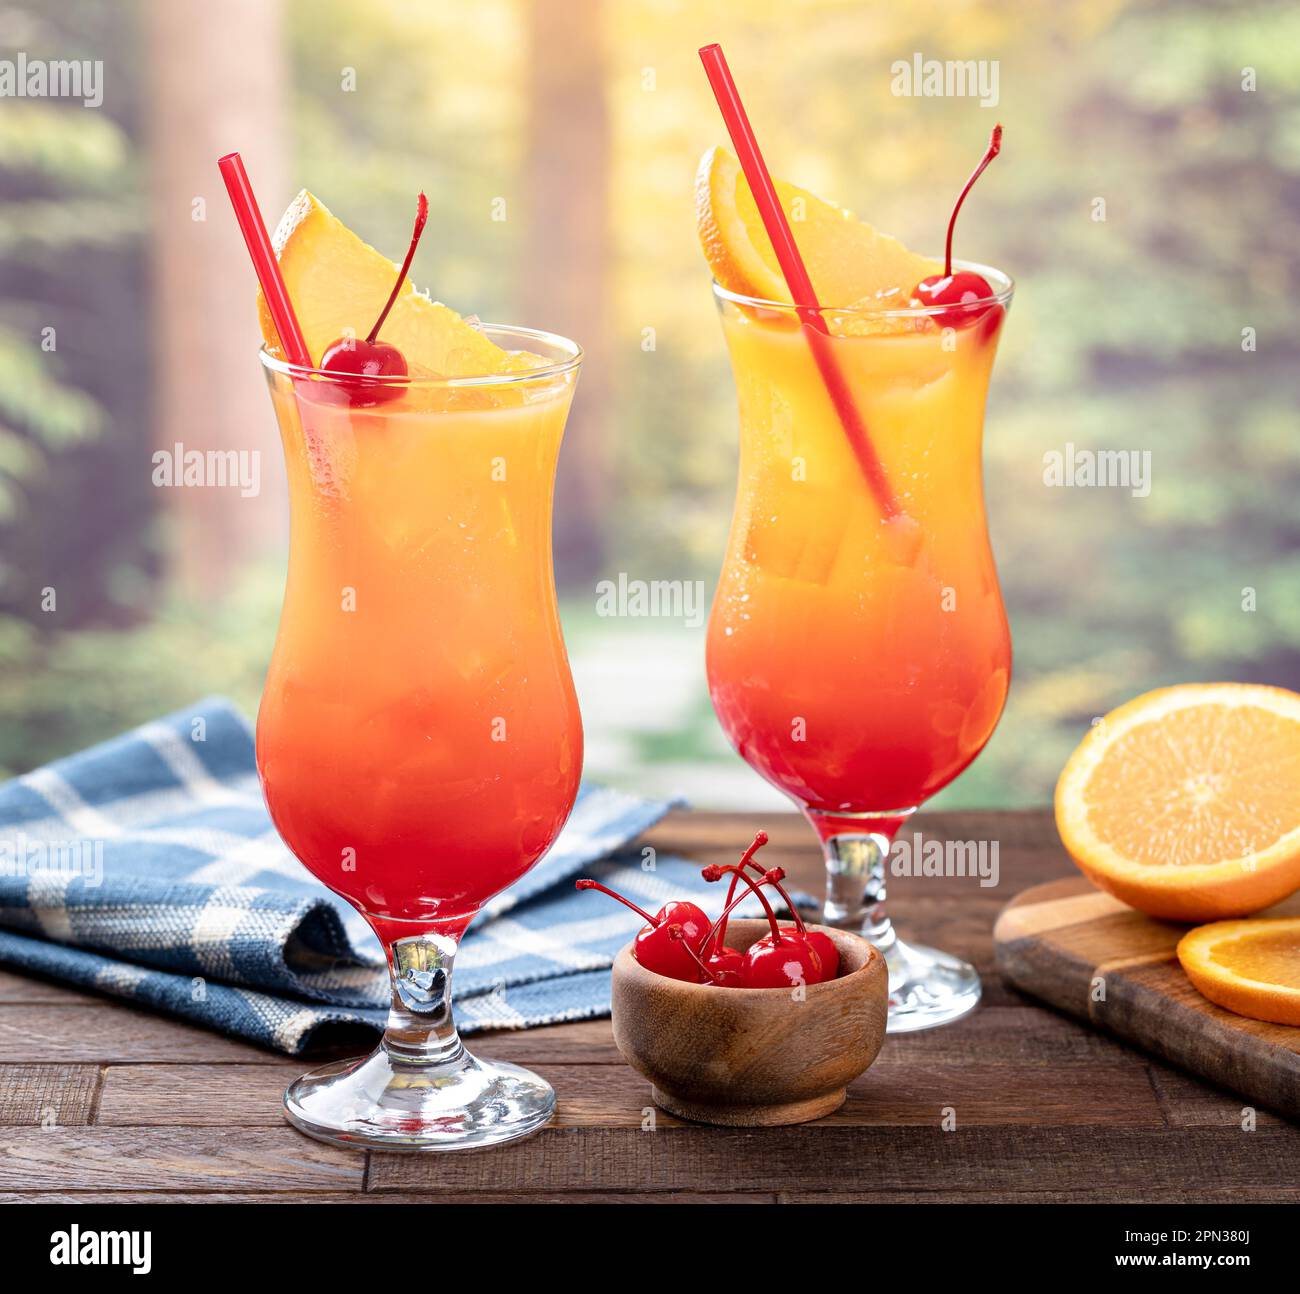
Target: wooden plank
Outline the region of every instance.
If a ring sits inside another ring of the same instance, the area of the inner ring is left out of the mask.
[[[1008,1087],[1017,1069],[996,1060],[966,1058],[947,1063],[880,1063],[852,1085],[845,1105],[822,1123],[838,1125],[887,1126],[896,1125],[937,1126],[946,1117],[961,1126],[1045,1122],[1061,1125],[1106,1121],[1118,1125],[1160,1125],[1165,1120],[1141,1058],[1116,1048],[1115,1058],[1103,1063],[1068,1062],[1064,1067],[1035,1066],[1013,1102],[1008,1100]],[[281,1095],[294,1069],[262,1066],[144,1065],[107,1068],[97,1122],[106,1126],[277,1126],[282,1122]],[[648,1082],[626,1066],[538,1066],[536,1070],[554,1085],[558,1098],[556,1119],[541,1136],[576,1127],[639,1129],[649,1121],[660,1127],[689,1126],[653,1106]],[[193,1093],[202,1090],[205,1098],[196,1102]]]
[[[476,1054],[488,1059],[507,1061],[528,1065],[559,1064],[599,1064],[620,1065],[624,1063],[614,1043],[610,1021],[606,1018],[525,1030],[508,1030],[478,1033],[466,1039],[467,1046]]]
[[[1016,994],[1006,1006],[983,1005],[968,1018],[941,1029],[887,1036],[878,1063],[960,1063],[977,1054],[990,1063],[1013,1065],[1057,1064],[1072,1060],[1083,1064],[1130,1053],[1124,1045],[1103,1034],[1079,1028],[1077,1022],[1043,1008]],[[472,1050],[486,1057],[537,1066],[578,1063],[625,1064],[614,1043],[608,1019],[528,1030],[479,1033],[466,1040]]]
[[[710,848],[728,850],[736,846],[738,835],[759,825],[770,834],[770,848],[799,847],[815,837],[803,816],[795,811],[763,812],[761,823],[755,824],[753,813],[684,809],[674,809],[644,835],[646,840],[658,847],[682,852]],[[954,839],[998,839],[1006,848],[1061,850],[1051,809],[1030,808],[1026,809],[965,809],[957,811],[921,811],[912,818],[906,829],[922,829]],[[741,846],[749,842],[747,838],[740,839]]]
[[[98,1000],[92,995],[83,993],[58,983],[0,969],[0,1005],[49,1003],[53,1005],[85,1004]]]
[[[1013,1006],[982,1006],[968,1018],[940,1029],[887,1036],[877,1064],[962,1064],[977,1056],[983,1063],[1023,1067],[1069,1063],[1092,1064],[1134,1054],[1127,1046],[1104,1034],[1081,1028],[1075,1021],[1016,995]],[[476,1035],[468,1041],[472,1049],[486,1056],[538,1065],[576,1060],[620,1065],[624,1063],[613,1042],[611,1026],[608,1019],[539,1029]]]
[[[64,1006],[53,1004],[0,1006],[0,1056],[11,1063],[97,1063],[163,1061],[282,1063],[284,1056],[149,1011],[107,999],[90,1004]]]
[[[415,1204],[433,1206],[447,1194],[436,1190],[423,1193],[311,1193],[281,1192],[255,1193],[113,1192],[90,1193],[60,1192],[0,1193],[0,1205],[29,1203],[52,1204],[241,1204]],[[773,1193],[734,1192],[705,1194],[691,1191],[648,1193],[606,1191],[597,1193],[508,1194],[504,1193],[458,1194],[454,1197],[456,1204],[516,1205],[523,1201],[532,1204],[774,1204],[777,1198]]]
[[[1057,1204],[1080,1203],[1111,1204],[1252,1204],[1300,1202],[1300,1188],[1277,1187],[1257,1188],[1215,1188],[1163,1187],[1153,1184],[1145,1188],[1095,1191],[1082,1188],[1070,1191],[954,1191],[936,1190],[857,1192],[779,1193],[777,1197],[778,1204]]]
[[[976,1057],[983,1064],[1011,1066],[1019,1070],[1044,1066],[1113,1064],[1123,1057],[1135,1057],[1131,1048],[1101,1032],[1080,1028],[1075,1020],[1019,998],[1015,1006],[982,1005],[967,1018],[939,1029],[887,1036],[876,1065],[963,1064]],[[1025,1085],[1033,1081],[1026,1075]]]
[[[314,1049],[304,1057],[292,1058],[126,1003],[68,993],[67,1006],[57,997],[66,990],[50,985],[51,998],[32,1004],[0,1005],[0,1053],[7,1061],[31,1063],[92,1061],[105,1064],[180,1061],[223,1064],[299,1065],[304,1072],[339,1051],[335,1048]],[[486,1056],[523,1063],[555,1062],[622,1064],[607,1019],[528,1030],[504,1030],[475,1034],[468,1040],[470,1047]],[[361,1052],[359,1046],[340,1053]]]
[[[993,935],[1000,970],[1016,986],[1161,1058],[1241,1094],[1248,1101],[1300,1119],[1300,1028],[1265,1023],[1238,1016],[1206,1002],[1188,981],[1177,962],[1175,948],[1185,926],[1154,920],[1095,890],[1085,878],[1079,877],[1027,890],[1007,905],[997,922]],[[1300,896],[1269,910],[1274,914],[1300,908]]]
[[[1123,1204],[1251,1204],[1300,1202],[1300,1187],[1250,1188],[1209,1186],[1199,1189],[1152,1186],[1140,1190],[1068,1191],[966,1191],[924,1190],[861,1192],[703,1193],[679,1190],[659,1193],[613,1192],[454,1194],[456,1204],[515,1205],[524,1202],[531,1204],[847,1204],[1049,1204],[1072,1203]],[[431,1206],[449,1198],[447,1193],[434,1190],[422,1193],[371,1192],[367,1193],[295,1192],[240,1193],[134,1192],[0,1192],[0,1205],[43,1204],[345,1204],[411,1204]]]
[[[177,1127],[222,1127],[283,1126],[281,1099],[286,1085],[311,1065],[300,1060],[291,1065],[221,1064],[175,1064],[112,1065],[105,1068],[97,1121],[98,1126]]]
[[[997,1128],[1050,1125],[1089,1128],[1101,1122],[1110,1127],[1164,1127],[1165,1120],[1141,1058],[1130,1055],[1107,1065],[1071,1065],[1055,1068],[1041,1066],[1026,1072],[1018,1083],[1013,1069],[975,1056],[961,1064],[876,1065],[850,1087],[845,1105],[817,1125],[880,1127],[906,1126],[940,1129],[945,1121],[961,1129],[979,1126]]]
[[[106,1068],[97,1124],[106,1126],[178,1127],[280,1126],[284,1121],[280,1102],[287,1082],[311,1066],[299,1060],[282,1067],[251,1065],[119,1065]],[[622,1064],[617,1066],[537,1065],[537,1071],[554,1085],[558,1097],[556,1118],[547,1130],[594,1126],[639,1128],[649,1110],[659,1120],[675,1124],[673,1117],[652,1108],[649,1083]]]
[[[1245,1129],[1252,1119],[1256,1127],[1286,1126],[1286,1121],[1266,1109],[1254,1107],[1237,1094],[1225,1089],[1211,1086],[1193,1076],[1152,1060],[1149,1067],[1153,1087],[1167,1123],[1182,1128],[1209,1127]]]
[[[0,1126],[27,1126],[58,1127],[91,1123],[100,1076],[99,1067],[92,1065],[16,1065],[0,1064]]]
[[[356,1190],[363,1185],[366,1158],[363,1154],[323,1145],[286,1127],[279,1129],[150,1129],[145,1135],[134,1129],[93,1127],[80,1129],[13,1129],[0,1138],[0,1182],[8,1191],[224,1191],[251,1192],[290,1190],[298,1192]]]
[[[763,827],[771,837],[762,857],[786,869],[798,886],[818,894],[822,880],[822,866],[815,836],[803,817],[794,813],[763,814],[761,823],[751,814],[714,813],[679,810],[669,814],[643,837],[646,843],[659,850],[707,862],[732,861],[758,825]],[[940,840],[955,839],[999,842],[1000,887],[979,891],[995,904],[1002,901],[994,896],[1048,877],[1078,875],[1056,836],[1052,812],[1043,810],[920,813],[903,829]],[[908,905],[931,891],[952,895],[973,887],[967,880],[943,878],[893,879],[890,892]]]
[[[497,1149],[490,1155],[431,1157],[373,1154],[367,1184],[370,1191],[533,1192],[621,1190],[666,1191],[687,1188],[708,1192],[727,1188],[742,1170],[745,1189],[760,1191],[909,1190],[996,1191],[1146,1191],[1155,1186],[1201,1179],[1212,1164],[1213,1182],[1266,1191],[1293,1180],[1300,1132],[1293,1128],[1263,1129],[1247,1137],[1235,1130],[1097,1125],[968,1127],[945,1133],[934,1127],[865,1127],[823,1124],[756,1130],[678,1127],[639,1132],[602,1128],[574,1128]]]

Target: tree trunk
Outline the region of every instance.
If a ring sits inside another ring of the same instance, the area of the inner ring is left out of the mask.
[[[172,523],[169,550],[173,575],[192,596],[219,593],[241,561],[275,544],[283,533],[286,507],[282,462],[272,413],[256,353],[260,340],[255,311],[256,279],[215,163],[224,152],[242,152],[265,218],[273,226],[290,195],[284,185],[284,58],[278,0],[232,0],[219,4],[149,0],[145,17],[149,70],[155,351],[159,368],[154,443],[160,450],[248,450],[260,454],[260,492],[249,498],[230,485],[166,489],[163,504]]]
[[[524,185],[526,229],[520,266],[522,323],[570,336],[585,348],[586,356],[560,462],[555,525],[557,579],[568,586],[589,581],[601,568],[604,551],[602,515],[609,502],[610,303],[607,276],[610,253],[607,189],[609,126],[605,101],[601,0],[540,0],[530,6],[528,113]]]

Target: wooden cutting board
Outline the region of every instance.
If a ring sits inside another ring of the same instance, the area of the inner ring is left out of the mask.
[[[1202,997],[1183,974],[1174,949],[1188,927],[1147,917],[1096,889],[1082,876],[1033,887],[1016,896],[1000,913],[994,932],[997,963],[1004,978],[1017,988],[1086,1022],[1290,1118],[1300,1119],[1300,1028],[1254,1021],[1219,1008]],[[1300,915],[1299,893],[1260,916]]]

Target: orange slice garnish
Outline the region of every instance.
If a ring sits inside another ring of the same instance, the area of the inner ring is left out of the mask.
[[[272,239],[288,292],[314,364],[318,364],[326,347],[343,336],[366,336],[392,291],[398,265],[362,240],[304,188],[287,208]],[[454,311],[417,291],[407,280],[384,324],[381,338],[401,350],[411,374],[451,377],[488,375],[512,371],[508,354]],[[263,340],[278,355],[278,335],[259,289],[258,308]]]
[[[1096,725],[1067,762],[1055,792],[1056,823],[1064,846],[1084,873],[1101,888],[1151,916],[1196,922],[1244,915],[1274,903],[1300,887],[1300,696],[1285,689],[1237,684],[1181,685],[1148,693],[1115,710]]]
[[[1177,952],[1180,963],[1194,986],[1209,1000],[1226,1009],[1257,1020],[1300,1026],[1300,917],[1215,922],[1190,931],[1179,942]]]
[[[784,181],[775,180],[776,190],[822,307],[906,308],[914,287],[924,278],[942,271],[940,264],[909,251],[901,242],[856,219],[852,213]],[[696,182],[697,227],[704,251],[717,282],[730,291],[771,301],[790,302],[791,297],[747,181],[736,158],[722,148],[713,148],[701,160]]]

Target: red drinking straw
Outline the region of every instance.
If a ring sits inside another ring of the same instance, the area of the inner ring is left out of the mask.
[[[772,181],[720,45],[715,43],[699,49],[699,54],[800,319],[809,330],[810,349],[851,446],[885,519],[901,516],[901,510],[853,400],[849,387],[830,345],[830,334],[810,279]]]
[[[283,349],[291,364],[311,369],[312,362],[254,194],[239,153],[233,152],[220,158],[218,164]]]

